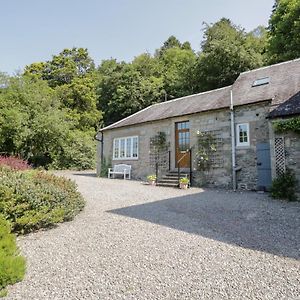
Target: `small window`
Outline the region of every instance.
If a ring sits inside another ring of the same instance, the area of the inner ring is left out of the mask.
[[[236,131],[236,145],[239,146],[249,146],[250,144],[249,128],[249,124],[247,123],[243,123],[245,124],[237,124]]]
[[[114,139],[113,146],[113,159],[117,160],[117,159],[121,160],[130,159],[137,159],[138,157],[138,137],[134,136],[136,137],[130,137],[118,138]]]
[[[270,78],[268,77],[263,77],[265,78],[260,78],[254,81],[252,85],[252,87],[254,87],[264,85],[269,84],[270,80]]]

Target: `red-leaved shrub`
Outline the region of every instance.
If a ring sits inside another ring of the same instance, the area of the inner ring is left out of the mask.
[[[31,169],[31,167],[27,161],[15,156],[0,156],[0,165],[4,165],[8,166],[13,169],[18,170],[24,170]]]

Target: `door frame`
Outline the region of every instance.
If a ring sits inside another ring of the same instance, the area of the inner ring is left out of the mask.
[[[188,120],[185,120],[181,121],[175,122],[175,136],[174,134],[175,144],[174,142],[175,149],[174,154],[175,152],[174,158],[175,156],[175,168],[178,168],[177,162],[182,156],[186,154],[186,158],[183,159],[184,165],[180,167],[183,168],[189,168],[190,166],[190,157],[187,153],[187,151],[190,147],[190,121]],[[180,146],[186,147],[188,148],[184,151],[180,151]],[[180,136],[180,133],[182,133],[182,136]]]

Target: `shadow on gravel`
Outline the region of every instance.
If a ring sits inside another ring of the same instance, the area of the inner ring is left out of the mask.
[[[300,255],[299,251],[300,247],[300,203],[288,203],[272,200],[264,196],[258,195],[254,193],[231,193],[211,191],[208,190],[200,193],[167,199],[108,211],[111,213],[142,220],[194,234],[200,235],[204,237],[235,245],[246,248],[263,251],[277,255],[296,259],[300,259]]]

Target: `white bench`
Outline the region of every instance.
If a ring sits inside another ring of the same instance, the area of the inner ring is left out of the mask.
[[[111,177],[112,174],[114,179],[115,178],[115,174],[119,175],[123,175],[125,180],[127,175],[128,175],[128,179],[131,179],[131,165],[121,164],[116,164],[118,165],[114,165],[113,168],[109,168],[108,171],[108,178],[112,178]]]

